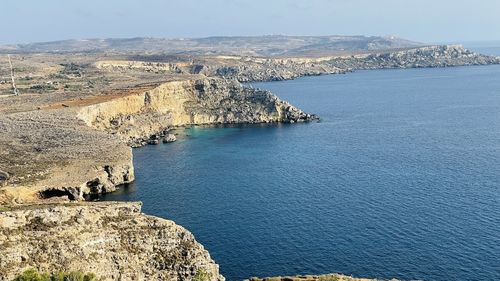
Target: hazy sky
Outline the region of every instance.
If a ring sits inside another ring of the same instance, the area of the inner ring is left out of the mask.
[[[0,21],[1,27],[0,44],[87,38],[131,37],[200,37],[224,35],[255,35],[276,34],[299,35],[394,35],[423,42],[430,42],[490,40],[500,40],[500,0],[210,0],[78,0],[1,0],[0,5],[1,12]]]

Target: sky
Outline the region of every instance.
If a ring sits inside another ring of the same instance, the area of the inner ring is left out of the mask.
[[[0,44],[6,44],[51,41],[69,39],[148,37],[175,38],[242,35],[243,36],[279,34],[290,35],[394,35],[408,39],[427,43],[481,41],[500,41],[500,0],[209,0],[44,0],[0,0],[1,18]]]

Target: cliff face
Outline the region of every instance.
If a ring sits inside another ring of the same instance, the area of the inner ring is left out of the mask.
[[[77,116],[88,125],[100,130],[119,135],[124,141],[133,146],[144,144],[152,134],[161,134],[162,130],[171,126],[176,126],[194,124],[264,123],[275,122],[301,122],[315,119],[315,116],[306,113],[281,100],[267,91],[243,87],[237,82],[214,78],[201,80],[173,82],[164,83],[152,89],[139,94],[128,96],[81,108]]]
[[[192,280],[201,275],[207,276],[206,281],[225,280],[219,273],[218,265],[212,260],[208,252],[198,243],[190,232],[171,221],[141,214],[141,203],[93,203],[79,204],[69,203],[54,205],[36,205],[16,207],[11,210],[0,212],[0,280],[11,280],[24,269],[35,268],[47,272],[65,271],[69,269],[95,273],[99,280]]]

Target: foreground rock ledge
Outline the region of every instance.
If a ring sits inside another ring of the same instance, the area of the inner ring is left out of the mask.
[[[36,268],[42,271],[49,272],[76,270],[95,273],[99,280],[191,280],[201,274],[209,277],[208,281],[225,280],[219,273],[219,268],[202,245],[198,243],[190,232],[172,221],[158,218],[141,213],[141,203],[94,202],[94,203],[40,204],[11,207],[0,212],[0,280],[11,280],[18,274],[29,268]]]

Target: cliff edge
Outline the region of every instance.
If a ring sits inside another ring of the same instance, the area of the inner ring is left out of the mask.
[[[218,266],[211,258],[209,254],[190,232],[171,221],[142,214],[140,203],[93,202],[95,203],[73,203],[50,205],[27,205],[14,207],[0,212],[0,280],[10,281],[21,272],[32,267],[47,272],[67,271],[68,269],[94,273],[99,280],[193,280],[202,275],[206,281],[223,281],[224,277],[220,276]]]

